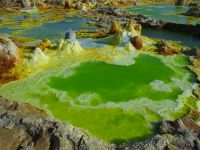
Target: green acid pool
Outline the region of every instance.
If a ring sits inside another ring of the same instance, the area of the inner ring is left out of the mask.
[[[90,61],[83,62],[72,66],[67,64],[66,61],[60,62],[59,65],[52,67],[24,79],[9,83],[1,86],[0,91],[0,95],[9,98],[23,102],[27,102],[44,109],[48,111],[51,115],[60,120],[66,121],[77,127],[83,128],[84,131],[104,140],[110,142],[121,142],[133,140],[146,137],[152,135],[154,130],[154,124],[164,119],[176,119],[188,113],[189,110],[196,107],[195,99],[192,94],[193,85],[193,76],[186,68],[187,63],[187,58],[181,55],[168,57],[156,56],[144,54],[140,54],[136,60],[134,65],[125,66],[105,63],[104,62]]]
[[[172,4],[159,4],[155,5],[151,5],[137,6],[132,6],[128,8],[128,10],[130,13],[137,14],[141,14],[145,16],[149,17],[156,20],[162,20],[168,22],[172,22],[182,24],[198,24],[200,23],[200,19],[199,18],[189,17],[182,15],[183,13],[187,12],[189,8],[186,6],[175,6]]]

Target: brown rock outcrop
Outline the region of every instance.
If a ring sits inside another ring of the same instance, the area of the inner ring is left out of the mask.
[[[163,40],[159,41],[156,45],[158,49],[158,52],[163,55],[172,55],[177,54],[177,52],[171,48],[171,47],[168,42],[167,42]]]
[[[17,47],[9,38],[2,36],[0,36],[0,77],[1,75],[1,74],[5,73],[17,65],[17,62],[19,58],[18,48]]]
[[[142,49],[143,47],[143,41],[141,37],[139,36],[134,36],[136,37],[131,37],[130,42],[131,40],[132,45],[138,50]]]

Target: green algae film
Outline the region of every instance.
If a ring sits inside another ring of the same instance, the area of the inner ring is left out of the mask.
[[[46,109],[50,114],[59,119],[70,123],[101,139],[111,142],[117,142],[128,141],[149,136],[153,134],[153,128],[152,123],[160,121],[162,118],[167,119],[175,119],[187,113],[191,108],[196,107],[194,100],[186,91],[185,95],[179,84],[171,80],[172,76],[180,79],[188,73],[184,67],[187,63],[184,58],[178,58],[170,59],[170,57],[165,59],[169,59],[169,63],[165,64],[161,58],[141,54],[136,60],[135,65],[125,66],[120,66],[108,64],[101,62],[90,62],[82,63],[71,70],[72,69],[66,67],[66,63],[60,63],[54,70],[51,68],[22,80],[10,83],[1,87],[0,90],[0,95],[23,102],[27,102],[39,107]],[[190,85],[188,81],[191,76],[185,79],[183,86]],[[173,68],[169,67],[171,62],[178,63],[178,65]],[[59,73],[65,66],[66,70],[61,73]],[[183,98],[178,99],[181,94]],[[155,81],[158,81],[158,87]],[[168,91],[165,91],[168,87]]]

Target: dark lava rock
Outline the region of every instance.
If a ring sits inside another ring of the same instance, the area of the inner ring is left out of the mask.
[[[142,49],[143,47],[143,41],[141,37],[139,36],[134,36],[136,37],[131,37],[130,40],[133,46],[138,50]]]

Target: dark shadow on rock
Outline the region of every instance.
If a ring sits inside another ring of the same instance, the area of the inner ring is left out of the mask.
[[[52,135],[50,139],[50,144],[51,142],[50,147],[49,149],[52,150],[60,150],[60,140],[57,136],[53,135]]]

